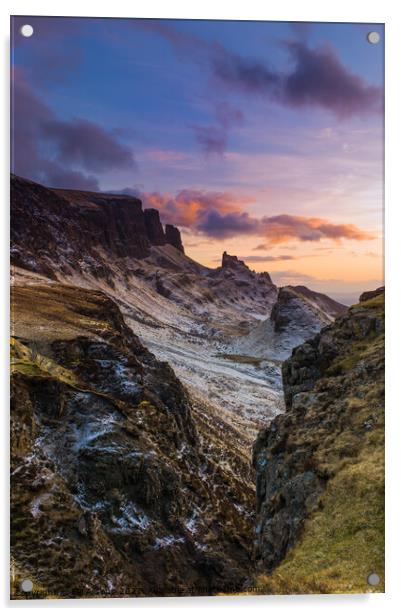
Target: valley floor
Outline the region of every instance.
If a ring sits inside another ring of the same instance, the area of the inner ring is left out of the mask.
[[[220,344],[212,339],[189,340],[185,333],[172,332],[167,329],[157,331],[157,336],[142,327],[141,337],[144,343],[160,360],[167,361],[174,369],[178,377],[195,397],[214,407],[216,414],[240,431],[245,442],[250,445],[254,441],[257,431],[268,423],[283,407],[280,364],[276,362],[262,361],[257,357],[240,356],[225,354]]]

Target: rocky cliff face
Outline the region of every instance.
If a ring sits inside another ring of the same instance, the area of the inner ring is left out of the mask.
[[[363,295],[360,303],[304,344],[294,349],[291,356],[283,365],[283,381],[287,411],[275,419],[268,428],[260,433],[254,448],[254,464],[257,476],[257,501],[256,550],[262,571],[275,573],[260,577],[268,592],[366,592],[368,573],[377,572],[383,581],[383,548],[384,366],[384,291],[380,289],[375,292]]]
[[[100,288],[115,289],[119,279],[125,282],[132,276],[141,277],[161,295],[199,315],[218,316],[221,323],[244,320],[244,316],[255,314],[268,315],[277,295],[277,289],[267,273],[259,274],[252,271],[235,257],[226,254],[223,258],[224,267],[213,269],[203,267],[186,257],[179,230],[169,223],[163,230],[158,211],[154,209],[142,210],[141,202],[133,197],[70,190],[50,189],[19,177],[11,176],[11,257],[13,265],[60,281],[81,278],[92,286],[98,281]]]
[[[223,268],[238,269],[238,268],[243,269],[249,269],[246,265],[244,261],[239,260],[237,256],[233,255],[229,255],[226,251],[224,251],[222,256],[222,260],[221,267]]]
[[[224,472],[212,455],[206,455],[200,439],[204,438],[194,424],[189,396],[168,364],[158,361],[141,343],[124,321],[117,305],[101,292],[57,284],[33,284],[13,288],[12,389],[11,429],[12,461],[12,560],[16,574],[14,593],[18,594],[18,583],[24,576],[34,580],[36,590],[43,596],[116,596],[211,593],[244,583],[250,567],[249,538],[253,519],[243,514],[238,521],[238,510],[247,498],[252,499],[251,485]],[[61,574],[68,570],[68,582]]]
[[[67,274],[75,272],[88,273],[97,277],[111,279],[111,270],[108,264],[109,259],[137,258],[141,259],[150,255],[150,249],[152,245],[172,244],[183,252],[179,230],[169,225],[168,233],[164,233],[157,210],[142,210],[141,200],[133,197],[71,190],[50,189],[20,177],[11,176],[11,209],[12,221],[11,228],[12,258],[14,263],[29,270],[42,273],[55,278],[58,272]]]
[[[236,350],[248,354],[257,354],[262,357],[273,358],[280,360],[286,359],[294,347],[299,345],[320,331],[322,327],[332,322],[337,317],[346,312],[346,307],[323,294],[315,292],[305,287],[299,286],[294,287],[289,286],[278,289],[275,301],[271,307],[271,312],[269,318],[264,320],[253,327],[247,335],[237,341],[235,346]]]
[[[282,351],[284,358],[296,346],[320,331],[322,327],[329,324],[337,317],[346,312],[346,307],[323,294],[318,293],[301,286],[288,286],[279,289],[277,301],[272,309],[270,319],[272,334],[271,338],[278,352]]]
[[[299,336],[305,335],[309,337],[318,332],[323,326],[328,324],[337,317],[346,312],[346,307],[323,294],[317,293],[310,290],[305,287],[299,286],[295,287],[287,286],[279,289],[277,301],[272,310],[271,319],[275,332],[281,334],[293,330],[295,334],[299,332]]]
[[[276,300],[277,296],[277,288],[273,283],[268,273],[266,272],[259,273],[252,270],[241,260],[237,256],[229,255],[225,250],[222,256],[222,263],[220,267],[210,271],[208,276],[211,290],[216,291],[220,299],[239,307],[244,311],[247,302],[249,307],[255,315],[265,314],[269,314],[272,306]]]
[[[179,230],[173,225],[167,223],[165,232],[166,242],[167,243],[177,248],[180,252],[184,253],[184,248],[181,240],[181,236]]]
[[[221,267],[225,269],[229,269],[234,271],[250,273],[251,272],[250,268],[246,265],[244,261],[240,260],[237,256],[233,255],[229,255],[225,250],[222,256],[222,262]],[[258,279],[265,280],[268,284],[273,285],[270,275],[266,272],[262,272],[258,274]]]
[[[149,240],[153,245],[157,246],[166,244],[166,237],[160,218],[158,210],[152,208],[150,209],[144,209],[144,218],[147,236]]]

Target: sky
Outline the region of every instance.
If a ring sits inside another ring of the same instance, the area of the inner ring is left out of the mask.
[[[144,207],[157,207],[164,222],[179,225],[187,255],[208,266],[219,266],[223,250],[242,258],[254,271],[269,271],[276,285],[302,284],[349,304],[355,301],[361,292],[382,285],[384,25],[378,24],[353,24],[32,17],[16,17],[12,19],[12,172],[53,187],[122,192],[141,197]],[[29,22],[35,31],[30,39],[21,36],[20,27]],[[382,40],[375,46],[366,41],[368,32],[378,31]]]

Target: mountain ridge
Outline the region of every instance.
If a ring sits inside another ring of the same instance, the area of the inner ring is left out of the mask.
[[[12,228],[13,409],[13,556],[18,577],[31,576],[45,597],[52,591],[62,593],[64,583],[49,573],[40,558],[40,537],[48,515],[47,556],[66,568],[79,544],[83,556],[76,562],[72,591],[79,595],[128,596],[133,585],[139,595],[152,594],[152,578],[156,579],[159,594],[213,593],[243,590],[253,577],[254,480],[250,453],[258,433],[282,414],[289,402],[288,385],[283,393],[282,373],[287,380],[286,361],[292,349],[344,317],[345,307],[326,296],[301,286],[277,288],[268,272],[255,272],[236,256],[223,252],[221,266],[208,269],[185,254],[178,228],[162,224],[157,209],[143,209],[140,200],[122,195],[52,189],[12,176],[11,206]],[[91,590],[85,586],[86,571],[98,541],[101,556],[90,576]],[[52,532],[65,537],[65,548],[51,544]],[[161,508],[152,508],[145,494],[154,492]],[[138,469],[130,458],[130,451],[145,459]],[[76,466],[81,455],[84,477]],[[171,483],[174,498],[163,485]],[[31,485],[35,472],[41,479]],[[99,478],[91,489],[91,476]],[[71,446],[77,455],[66,452]]]
[[[271,327],[271,317],[281,292],[273,283],[267,272],[256,273],[236,257],[225,252],[220,267],[212,269],[195,262],[178,247],[165,243],[159,212],[155,209],[143,210],[139,200],[125,195],[45,188],[36,183],[12,176],[11,187],[12,245],[11,255],[13,279],[16,284],[37,284],[51,280],[104,292],[119,306],[127,323],[140,337],[143,343],[159,357],[171,364],[183,382],[203,405],[217,404],[215,413],[224,415],[235,430],[240,429],[244,435],[242,446],[248,446],[266,419],[275,415],[282,408],[280,361],[289,354],[294,341],[294,335],[286,336],[286,344],[282,344],[283,335],[276,336],[273,347],[266,345],[264,329]],[[301,311],[315,315],[311,327],[309,322],[295,342],[301,342],[334,317],[315,309],[305,294]],[[107,223],[115,210],[118,220],[111,224]],[[238,387],[238,396],[233,395],[233,387]],[[125,221],[131,211],[134,219]]]
[[[119,258],[127,257],[142,258],[149,256],[151,245],[171,244],[182,252],[183,248],[179,230],[172,225],[167,225],[166,231],[162,228],[157,210],[143,210],[141,201],[136,197],[86,191],[48,188],[37,183],[11,174],[11,206],[12,218],[11,237],[14,261],[22,267],[47,274],[51,271],[47,263],[56,256],[68,271],[68,259],[75,260],[74,266],[79,267],[79,261],[84,255],[88,256],[88,267],[96,272],[96,264],[89,261],[99,259],[98,248],[103,247],[113,256]],[[103,264],[104,271],[97,269],[97,275],[107,274],[107,267]],[[47,219],[47,225],[38,226],[43,218]],[[67,250],[76,245],[76,251],[72,254]],[[28,237],[26,230],[32,231]],[[70,240],[66,246],[66,239]]]

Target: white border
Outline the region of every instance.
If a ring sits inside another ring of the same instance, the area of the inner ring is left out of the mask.
[[[400,306],[401,302],[400,249],[401,243],[400,220],[401,202],[400,193],[401,177],[399,160],[401,95],[400,88],[401,39],[400,3],[389,0],[364,1],[338,0],[332,3],[312,0],[282,0],[272,3],[253,0],[237,3],[232,0],[204,0],[195,6],[183,0],[151,1],[140,3],[118,0],[103,4],[81,0],[70,0],[62,2],[16,0],[12,3],[4,1],[2,7],[2,48],[4,52],[2,70],[3,95],[1,99],[4,140],[0,149],[0,169],[3,176],[3,200],[1,212],[1,272],[2,306],[5,312],[8,300],[8,193],[9,175],[8,132],[9,122],[8,79],[9,15],[48,15],[233,19],[250,19],[290,21],[325,21],[386,23],[386,208],[385,212],[386,234],[386,321],[387,325],[386,360],[387,401],[386,410],[386,515],[387,529],[386,552],[386,594],[365,596],[220,597],[212,598],[93,600],[8,602],[8,489],[3,491],[3,502],[0,510],[2,523],[1,596],[4,607],[23,613],[27,609],[74,609],[74,613],[94,613],[99,609],[131,608],[137,613],[151,614],[161,610],[169,614],[189,609],[192,615],[227,610],[235,615],[247,610],[257,614],[265,614],[270,610],[275,613],[304,615],[340,613],[344,616],[362,611],[367,616],[396,607],[400,577],[401,544],[400,537],[401,515],[399,489],[401,422],[401,407],[398,394],[401,378]],[[8,357],[3,344],[2,387],[3,396],[2,415],[2,436],[5,440],[0,457],[2,471],[3,485],[8,486],[8,444],[7,431],[8,379],[6,368]],[[7,321],[3,319],[4,340],[8,338]]]

